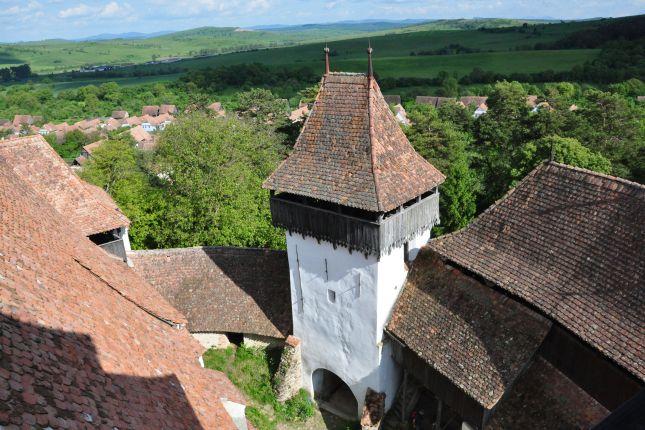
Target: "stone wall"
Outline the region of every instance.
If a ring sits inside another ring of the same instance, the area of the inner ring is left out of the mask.
[[[244,346],[251,348],[263,348],[279,346],[281,347],[284,343],[284,339],[280,338],[259,335],[248,333],[244,333],[243,338],[243,342]]]
[[[275,380],[276,394],[278,401],[283,402],[295,396],[302,387],[302,370],[301,343],[299,339],[293,336],[289,336],[286,341],[279,366],[275,376]]]
[[[226,348],[231,345],[226,335],[222,333],[210,332],[212,333],[191,333],[193,337],[199,341],[202,346],[208,349],[211,348]]]

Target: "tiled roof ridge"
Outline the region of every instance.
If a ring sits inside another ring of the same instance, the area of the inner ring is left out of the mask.
[[[135,250],[129,251],[128,254],[143,255],[174,254],[185,254],[201,250],[206,251],[226,251],[232,254],[237,253],[263,253],[286,254],[285,250],[272,249],[268,248],[250,247],[220,246],[194,246],[192,247],[168,248],[157,249]]]
[[[584,168],[565,164],[553,161],[545,161],[544,164],[547,165],[551,165],[574,171],[575,171],[587,174],[611,181],[615,181],[625,185],[632,186],[638,188],[645,189],[645,184],[640,184],[640,183],[623,178],[603,173],[598,172]]]
[[[368,75],[367,83],[368,87],[367,96],[367,110],[368,120],[369,136],[368,134],[371,166],[371,172],[373,177],[375,193],[379,210],[383,210],[382,204],[379,198],[379,181],[375,170],[376,166],[374,147],[374,130],[372,116],[372,111],[371,94],[373,90],[373,84],[377,84],[374,78]]]

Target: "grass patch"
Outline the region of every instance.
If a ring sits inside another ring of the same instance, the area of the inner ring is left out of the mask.
[[[259,430],[274,430],[280,422],[304,422],[314,414],[315,407],[308,393],[302,390],[293,398],[283,404],[277,401],[272,383],[273,374],[279,361],[279,356],[275,350],[249,348],[242,346],[237,348],[231,347],[224,349],[210,349],[203,355],[205,367],[221,371],[246,395],[250,402],[246,409],[246,415],[250,422]]]

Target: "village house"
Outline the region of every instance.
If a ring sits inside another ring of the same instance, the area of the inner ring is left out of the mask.
[[[76,165],[83,165],[92,155],[93,151],[102,145],[106,141],[100,140],[84,146],[83,147],[81,153],[74,161]]]
[[[12,123],[14,127],[18,128],[22,126],[30,126],[42,121],[43,120],[42,116],[22,115],[15,115]]]
[[[456,103],[457,99],[452,97],[448,97],[426,96],[416,96],[416,104],[424,104],[432,106],[437,108],[446,103],[450,103],[451,102]]]
[[[407,126],[411,124],[410,120],[407,117],[407,113],[401,104],[397,104],[393,106],[394,110],[395,117],[400,124],[405,125]]]
[[[13,170],[19,178],[32,188],[39,198],[48,203],[94,243],[108,252],[124,260],[130,248],[128,229],[130,222],[114,203],[106,192],[100,188],[82,181],[45,140],[41,135],[34,135],[6,140],[0,142],[0,156]]]
[[[167,114],[170,115],[175,115],[179,112],[176,106],[172,104],[163,104],[159,106],[159,115]]]
[[[129,117],[129,113],[127,111],[123,110],[113,110],[110,117],[116,120],[121,120],[125,119]]]
[[[383,96],[387,104],[392,106],[397,105],[401,105],[402,103],[401,96],[399,95],[385,95]]]
[[[137,148],[141,150],[152,150],[155,146],[155,140],[153,136],[144,129],[142,125],[139,125],[130,129],[129,133],[134,140]]]
[[[44,141],[40,135],[0,142],[0,343],[3,349],[0,364],[0,425],[4,428],[74,428],[145,429],[149,428],[247,430],[244,398],[223,373],[203,368],[201,356],[204,350],[186,331],[186,318],[124,263],[107,254],[86,237],[109,207],[108,196],[90,200],[94,192],[75,179],[52,158],[47,157],[45,166],[39,161],[44,151],[38,148]]]
[[[142,111],[142,116],[148,115],[153,116],[157,116],[159,113],[159,106],[155,105],[146,105],[148,106],[143,106]]]

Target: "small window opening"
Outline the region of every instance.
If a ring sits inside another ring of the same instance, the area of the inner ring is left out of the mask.
[[[409,262],[410,260],[409,246],[409,242],[406,242],[404,245],[404,260],[405,262]]]
[[[330,303],[335,303],[336,301],[336,292],[332,290],[327,290],[328,299]]]

